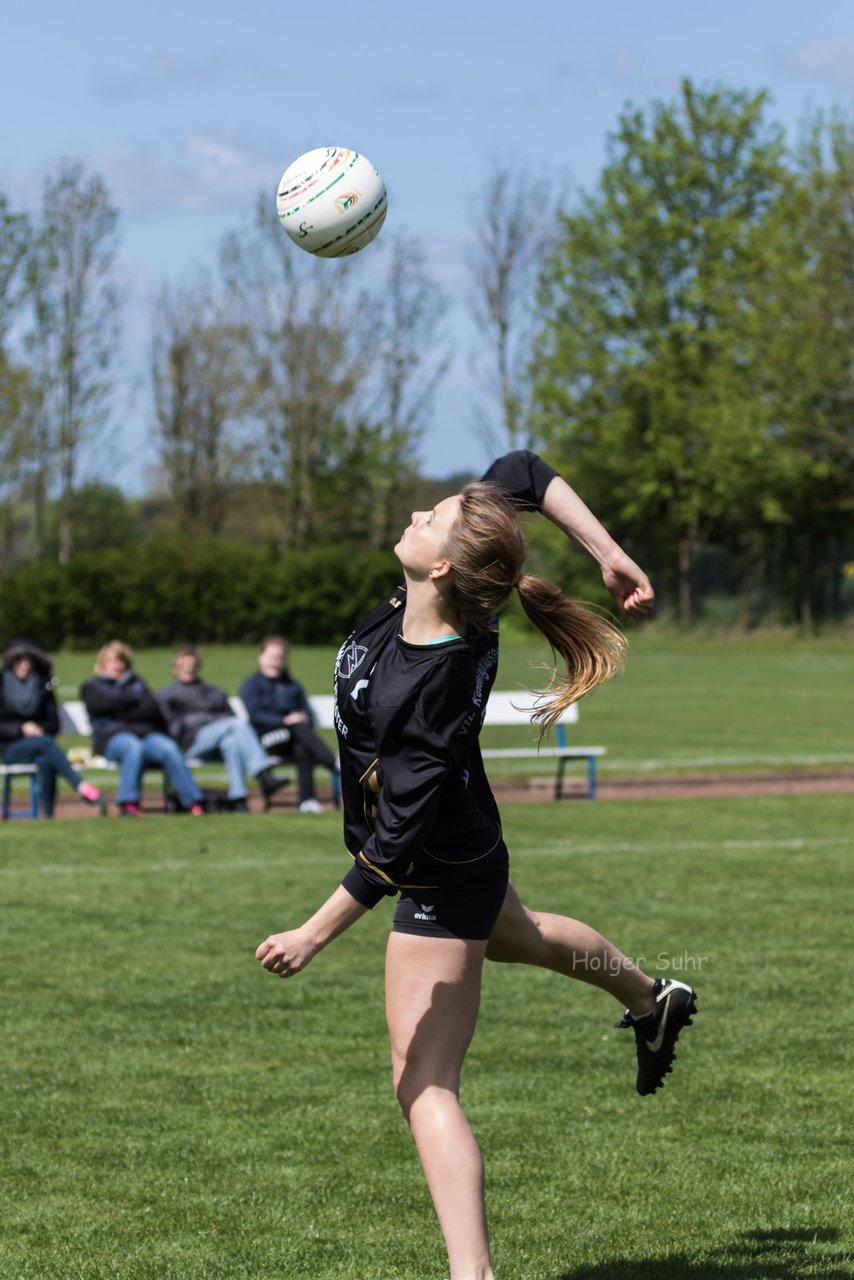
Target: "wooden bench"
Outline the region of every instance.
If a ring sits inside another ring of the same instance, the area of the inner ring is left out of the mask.
[[[567,745],[565,725],[578,723],[578,706],[574,703],[561,716],[554,729],[555,744],[482,749],[483,760],[554,759],[556,763],[554,799],[562,799],[565,771],[569,762],[577,759],[587,761],[587,798],[595,800],[597,785],[596,761],[607,752],[604,746]],[[488,701],[484,725],[498,727],[526,727],[530,730],[534,695],[522,690],[515,692],[493,690]],[[89,736],[92,728],[83,702],[67,702],[60,705],[60,732]],[[312,695],[309,699],[317,728],[334,730],[334,698],[330,695]],[[228,698],[231,708],[239,719],[248,721],[248,714],[242,700],[237,696]],[[189,767],[197,767],[203,762],[188,760]]]

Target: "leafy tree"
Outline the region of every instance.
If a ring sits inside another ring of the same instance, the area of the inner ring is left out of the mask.
[[[448,364],[449,352],[441,330],[448,303],[427,272],[421,250],[391,238],[386,276],[373,289],[352,262],[318,260],[295,250],[261,197],[252,233],[228,235],[220,255],[227,313],[242,346],[245,403],[242,416],[255,441],[254,472],[265,479],[278,521],[280,549],[304,550],[318,540],[358,539],[372,546],[382,545],[398,520],[408,480],[414,472],[415,444],[429,413],[435,389]]]
[[[24,268],[31,237],[30,221],[26,214],[13,212],[4,194],[0,193],[0,568],[4,568],[16,551],[19,529],[18,501],[31,459],[32,450],[27,411],[31,401],[31,385],[27,370],[16,360],[7,343],[9,332],[21,310],[25,294]]]
[[[526,168],[497,162],[471,204],[471,219],[475,236],[467,257],[472,286],[468,301],[483,347],[486,366],[481,372],[490,407],[478,409],[479,430],[489,446],[497,451],[527,447],[530,443],[530,353],[537,277],[554,236],[557,203],[549,179],[534,177]],[[495,410],[500,421],[495,424]]]
[[[140,524],[134,505],[118,487],[102,481],[92,480],[79,485],[75,495],[75,547],[77,552],[97,552],[106,548],[123,549],[140,540]],[[49,504],[47,525],[48,531],[47,551],[55,555],[58,547],[61,507],[59,503]]]
[[[229,493],[239,477],[240,452],[235,439],[235,425],[244,397],[239,338],[224,318],[207,282],[200,279],[174,289],[164,285],[156,299],[152,321],[152,348],[151,373],[160,464],[179,529],[188,536],[222,533]]]
[[[796,610],[800,621],[809,626],[817,609],[828,615],[837,610],[842,582],[842,562],[854,552],[854,123],[838,114],[828,118],[820,115],[807,122],[796,157],[797,183],[783,211],[792,236],[792,266],[780,289],[779,322],[773,334],[773,361],[777,376],[774,388],[778,448],[788,461],[783,487],[788,557],[796,583]]]
[[[423,248],[410,237],[390,236],[387,271],[370,307],[373,322],[368,379],[368,403],[356,435],[351,438],[351,459],[342,472],[350,477],[349,488],[358,471],[369,515],[365,523],[368,545],[379,548],[386,546],[393,530],[397,530],[411,497],[416,465],[415,448],[431,413],[435,393],[451,362],[452,352],[443,326],[450,306],[447,296],[435,283],[427,270]]]
[[[561,220],[559,243],[543,277],[542,303],[545,316],[536,366],[538,431],[584,477],[584,487],[622,536],[658,544],[677,560],[680,617],[691,621],[691,563],[699,541],[760,521],[773,499],[771,456],[774,448],[761,356],[775,284],[787,243],[778,209],[789,180],[781,131],[763,120],[765,96],[716,88],[702,91],[686,81],[676,103],[655,102],[648,110],[626,109],[609,144],[609,159],[597,190]]]
[[[4,348],[10,326],[21,304],[25,287],[24,268],[32,232],[30,220],[25,213],[13,212],[5,195],[0,191],[0,348]]]
[[[330,479],[348,429],[347,414],[364,374],[367,332],[359,322],[365,310],[349,285],[350,264],[318,260],[294,250],[262,195],[258,202],[254,226],[249,233],[230,233],[222,243],[221,264],[229,316],[240,334],[246,378],[248,417],[256,425],[254,466],[267,483],[279,524],[281,549],[306,549],[332,510],[326,503]]]
[[[63,564],[70,558],[74,540],[75,490],[83,445],[103,432],[109,413],[110,367],[116,357],[120,301],[113,270],[117,245],[118,215],[101,176],[87,173],[79,162],[65,161],[44,186],[41,213],[26,265],[34,320],[29,341],[32,375],[37,397],[34,432],[37,526],[42,527],[44,503],[49,483],[56,477],[61,507],[58,555]]]

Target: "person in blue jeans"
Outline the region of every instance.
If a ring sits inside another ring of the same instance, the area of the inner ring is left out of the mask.
[[[111,641],[98,652],[94,676],[82,685],[80,695],[87,709],[92,726],[93,750],[119,766],[119,783],[116,800],[123,816],[141,816],[141,782],[143,770],[152,765],[161,767],[176,796],[181,809],[196,816],[204,814],[203,795],[187,766],[179,746],[168,734],[157,702],[145,683],[133,669],[133,655],[129,647],[118,641]]]
[[[175,680],[156,694],[157,701],[170,734],[179,744],[186,758],[207,760],[220,759],[224,761],[228,777],[227,797],[232,811],[249,812],[247,778],[257,778],[266,808],[272,795],[289,780],[276,778],[271,769],[277,763],[264,749],[250,724],[236,716],[223,689],[200,679],[201,659],[194,646],[182,646],[175,652],[172,665]]]
[[[51,659],[41,647],[26,639],[11,641],[4,654],[0,682],[0,756],[7,765],[33,764],[38,766],[41,810],[45,817],[53,817],[57,778],[61,776],[85,804],[100,804],[101,796],[97,788],[81,778],[54,737],[59,729],[59,715],[54,690],[56,684]]]

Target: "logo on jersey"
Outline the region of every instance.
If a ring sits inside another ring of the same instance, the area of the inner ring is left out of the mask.
[[[364,660],[368,652],[367,647],[357,644],[353,641],[348,641],[343,648],[340,657],[339,670],[343,679],[350,679]]]
[[[484,703],[484,687],[497,668],[498,662],[498,647],[493,647],[480,660],[475,676],[475,684],[472,702],[475,707],[480,708]]]
[[[436,918],[435,914],[430,914],[433,912],[434,908],[433,904],[428,905],[420,904],[421,910],[414,913],[414,919],[429,922],[435,922]]]

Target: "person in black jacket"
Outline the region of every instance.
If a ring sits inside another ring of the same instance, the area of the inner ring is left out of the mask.
[[[40,802],[44,816],[53,817],[57,775],[62,776],[86,804],[98,804],[102,798],[97,788],[81,778],[54,737],[59,728],[59,716],[54,691],[56,683],[50,658],[42,648],[26,639],[12,641],[5,650],[0,678],[0,753],[5,764],[36,764],[39,769]]]
[[[240,696],[246,708],[250,721],[265,750],[286,760],[293,759],[297,769],[299,809],[302,813],[316,814],[323,811],[315,793],[313,771],[316,766],[324,767],[332,773],[337,773],[338,763],[334,755],[314,730],[314,718],[309,701],[301,685],[292,677],[288,668],[288,643],[282,636],[268,636],[261,642],[258,655],[258,672],[244,680],[240,688]]]
[[[144,768],[149,765],[161,766],[183,810],[198,816],[204,813],[202,793],[186,764],[180,747],[166,732],[161,712],[152,693],[133,669],[133,656],[129,647],[115,640],[101,648],[97,657],[94,676],[81,686],[80,695],[87,709],[92,727],[93,750],[119,765],[119,783],[116,799],[123,816],[140,816],[141,779]]]
[[[225,762],[228,779],[227,797],[233,811],[248,812],[246,777],[257,777],[266,808],[271,797],[287,780],[276,778],[272,771],[275,762],[263,748],[253,727],[237,717],[224,690],[201,679],[201,659],[197,650],[190,645],[176,649],[172,662],[173,682],[159,691],[156,696],[169,733],[178,743],[187,759],[221,759]]]
[[[482,1157],[459,1100],[460,1073],[476,1024],[484,959],[540,966],[600,986],[627,1007],[620,1024],[634,1030],[638,1065],[636,1087],[642,1095],[656,1091],[671,1068],[677,1036],[695,1010],[695,994],[685,983],[651,978],[592,927],[567,917],[526,909],[508,879],[508,853],[477,742],[499,658],[494,617],[515,589],[528,616],[547,638],[566,669],[535,702],[532,717],[545,731],[567,706],[619,671],[624,652],[623,634],[603,617],[567,599],[555,585],[524,573],[525,542],[516,508],[541,511],[595,558],[623,617],[647,613],[654,600],[649,579],[614,541],[565,481],[535,455],[522,450],[498,460],[484,478],[426,512],[416,512],[395,548],[406,581],[357,627],[339,651],[335,676],[336,719],[341,754],[345,841],[354,863],[328,901],[301,927],[268,936],[255,953],[264,968],[284,978],[300,972],[324,947],[387,895],[398,895],[386,963],[386,1004],[396,1095],[413,1134],[446,1243],[453,1280],[493,1280],[484,1206]]]

